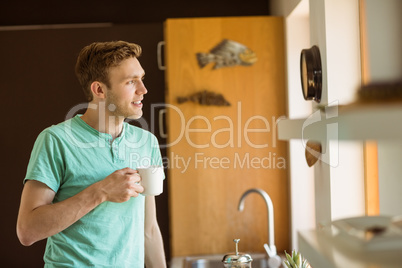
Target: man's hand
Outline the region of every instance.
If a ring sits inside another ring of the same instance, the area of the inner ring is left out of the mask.
[[[123,202],[128,201],[131,197],[135,197],[144,190],[142,186],[138,184],[140,178],[136,170],[125,168],[114,172],[101,181],[93,184],[79,193],[67,199],[57,203],[53,203],[55,192],[43,183],[36,181],[26,181],[21,198],[20,208],[17,223],[17,234],[22,244],[28,246],[40,240],[55,234],[65,229],[103,202],[105,201],[118,202]]]
[[[141,179],[137,171],[130,168],[123,168],[125,169],[118,170],[114,172],[98,183],[101,191],[103,192],[105,197],[104,201],[108,201],[115,202],[119,203],[128,201],[132,197],[136,197],[145,190],[140,184],[138,184]]]

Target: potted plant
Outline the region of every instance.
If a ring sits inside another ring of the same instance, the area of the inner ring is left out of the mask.
[[[300,253],[293,249],[292,254],[293,255],[289,255],[285,250],[286,259],[284,262],[287,268],[311,268],[310,264],[307,261]]]

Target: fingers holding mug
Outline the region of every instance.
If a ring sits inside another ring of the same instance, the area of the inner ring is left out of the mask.
[[[141,193],[144,191],[144,187],[141,184],[141,178],[137,171],[136,173],[130,174],[133,183],[131,188],[133,192],[132,191],[132,196],[135,197],[136,197]]]

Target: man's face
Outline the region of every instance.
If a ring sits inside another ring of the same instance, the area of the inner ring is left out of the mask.
[[[110,88],[107,88],[106,93],[106,107],[111,115],[127,118],[137,119],[141,117],[143,113],[142,108],[143,105],[141,101],[143,100],[144,96],[147,92],[147,90],[143,82],[143,80],[145,73],[138,60],[134,57],[122,61],[119,66],[110,68],[109,73],[109,78]]]

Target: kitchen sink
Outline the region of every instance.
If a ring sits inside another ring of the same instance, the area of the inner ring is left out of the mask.
[[[223,263],[222,262],[223,255],[207,255],[203,256],[195,256],[185,257],[183,260],[183,268],[220,268],[224,267]],[[255,268],[265,268],[267,267],[267,263],[266,254],[260,253],[256,253],[254,254],[250,254],[253,260],[252,263],[252,267]]]

